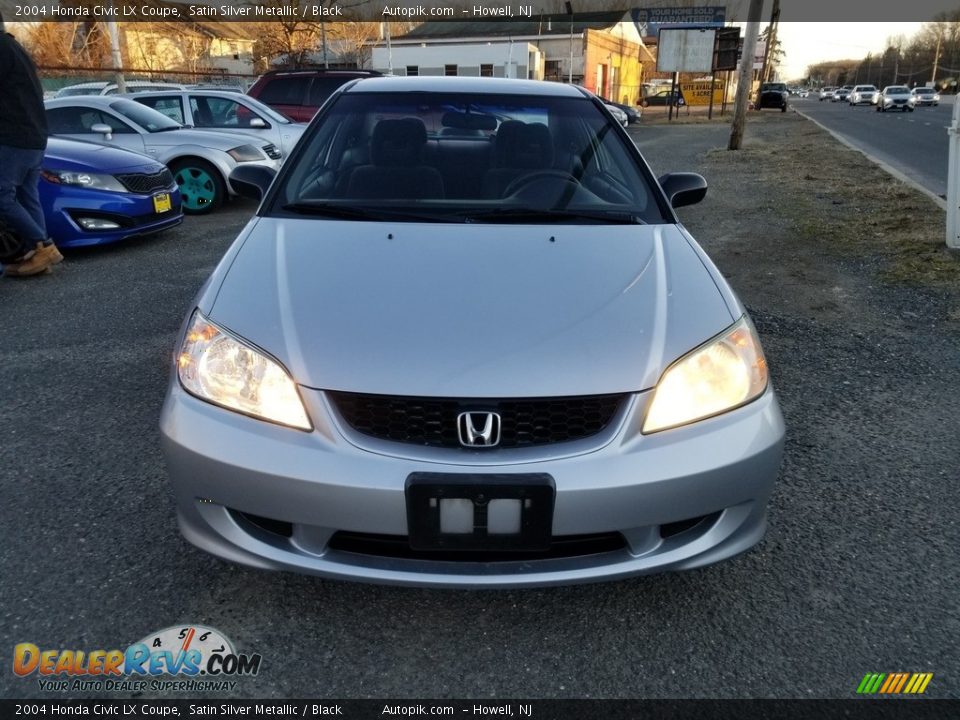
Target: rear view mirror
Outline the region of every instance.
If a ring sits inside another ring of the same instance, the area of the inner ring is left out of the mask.
[[[707,192],[707,184],[704,178],[699,174],[682,172],[684,173],[672,173],[661,176],[658,180],[672,207],[677,208],[698,203],[704,198]]]

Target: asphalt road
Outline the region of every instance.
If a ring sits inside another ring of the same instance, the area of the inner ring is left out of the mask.
[[[951,124],[954,98],[948,95],[939,106],[917,107],[914,112],[876,112],[875,106],[860,105],[852,107],[846,102],[821,102],[812,94],[807,98],[791,97],[791,104],[798,111],[814,119],[872,157],[893,167],[921,186],[944,198],[947,190],[948,160],[948,137],[946,128]],[[829,157],[824,157],[823,162],[830,162]]]
[[[772,503],[770,535],[757,549],[721,565],[696,571],[596,585],[526,591],[444,591],[370,586],[247,569],[217,560],[189,546],[178,534],[158,442],[157,421],[170,365],[175,332],[196,291],[254,208],[244,201],[208,218],[189,218],[181,230],[115,247],[67,253],[67,262],[50,276],[22,281],[0,279],[3,339],[0,345],[0,659],[0,697],[52,697],[9,671],[13,645],[28,641],[44,648],[117,649],[170,625],[201,623],[220,629],[243,651],[263,654],[262,670],[233,693],[245,697],[851,697],[865,671],[927,671],[938,673],[927,694],[955,698],[957,613],[956,455],[942,440],[953,433],[941,419],[956,416],[956,361],[928,313],[929,300],[890,295],[858,297],[845,285],[851,316],[828,322],[790,311],[774,313],[752,291],[744,295],[765,340],[791,433],[781,477]],[[724,142],[726,128],[633,130],[656,172],[698,169],[698,153]],[[723,254],[723,242],[712,229],[725,190],[718,190],[700,207],[684,209],[685,223]],[[887,323],[913,322],[918,342],[890,341]],[[722,269],[750,273],[750,251],[725,257]]]

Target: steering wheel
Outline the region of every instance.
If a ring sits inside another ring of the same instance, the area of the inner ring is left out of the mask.
[[[571,174],[565,171],[553,169],[546,169],[544,170],[534,171],[513,180],[506,188],[503,194],[503,198],[514,195],[530,185],[543,180],[550,179],[559,180],[566,183],[580,185],[580,181]]]

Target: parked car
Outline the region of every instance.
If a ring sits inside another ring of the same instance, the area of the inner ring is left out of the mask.
[[[872,85],[859,85],[854,87],[848,98],[849,106],[855,106],[861,104],[872,104],[874,97],[878,92],[876,87]]]
[[[340,579],[427,586],[536,586],[605,580],[714,563],[744,551],[761,540],[783,446],[784,427],[755,328],[730,285],[682,225],[674,209],[700,201],[708,188],[700,175],[679,173],[655,176],[596,96],[575,85],[527,80],[453,77],[402,77],[364,79],[334,94],[278,173],[251,166],[233,171],[238,188],[262,200],[256,216],[219,263],[184,319],[159,427],[181,527],[186,540],[220,557],[264,569],[294,570]],[[444,128],[476,128],[475,137],[443,133]]]
[[[789,93],[785,84],[777,82],[770,82],[761,84],[758,109],[771,108],[775,108],[781,110],[781,112],[786,112],[788,105],[788,99]]]
[[[915,97],[911,92],[909,88],[905,86],[886,86],[882,92],[877,107],[877,111],[899,110],[903,112],[909,111],[914,112]]]
[[[126,98],[95,96],[55,98],[44,102],[50,134],[76,139],[93,141],[150,155],[168,166],[180,188],[184,210],[189,213],[205,213],[216,210],[234,190],[227,180],[231,171],[240,164],[259,165],[275,169],[279,165],[277,149],[272,145],[247,134],[186,129],[163,114]]]
[[[914,106],[927,105],[938,106],[940,101],[940,96],[934,88],[924,87],[917,87],[912,90],[912,94],[914,98]]]
[[[601,98],[605,104],[618,108],[626,114],[628,120],[628,124],[632,124],[641,120],[642,116],[642,112],[641,108],[634,106],[609,100],[605,98]]]
[[[836,88],[832,87],[822,87],[819,94],[819,99],[821,102],[825,100],[832,101],[835,94]]]
[[[100,81],[76,84],[62,88],[55,93],[56,98],[94,95],[116,95],[119,91],[118,84],[110,82]],[[127,92],[152,91],[169,91],[185,89],[185,85],[156,81],[129,80],[125,82]]]
[[[297,122],[308,122],[329,96],[338,88],[346,83],[359,78],[378,76],[381,73],[370,70],[336,70],[315,69],[311,70],[271,71],[262,75],[246,93]]]
[[[620,125],[625,128],[629,126],[629,121],[627,115],[623,110],[616,106],[608,103],[604,103],[605,108],[609,111]]]
[[[288,155],[306,128],[306,123],[295,123],[257,100],[244,94],[226,91],[206,90],[188,90],[174,93],[166,92],[134,93],[128,97],[166,115],[179,124],[199,129],[214,130],[237,130],[259,137],[262,141],[275,147],[277,151],[270,156],[283,158]]]
[[[169,169],[160,162],[141,154],[96,144],[52,137],[48,140],[39,181],[39,195],[49,235],[59,247],[69,247],[106,244],[158,232],[181,224],[183,217],[179,190]]]
[[[683,106],[686,104],[681,90],[677,90],[671,91],[669,88],[657,90],[650,94],[644,96],[641,101],[641,107],[658,106],[668,106],[672,105],[679,106]]]

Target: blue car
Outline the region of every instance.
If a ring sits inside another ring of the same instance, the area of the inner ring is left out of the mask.
[[[80,141],[49,137],[39,184],[39,195],[49,235],[59,247],[70,247],[105,244],[162,231],[180,224],[183,218],[180,193],[172,174],[166,166],[147,156],[133,152]]]

